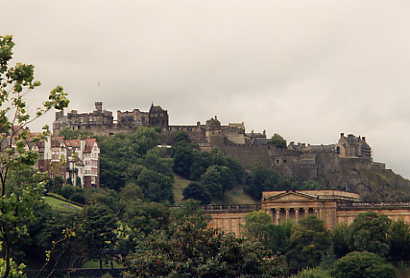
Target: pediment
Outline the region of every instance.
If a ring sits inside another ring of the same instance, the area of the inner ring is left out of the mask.
[[[287,201],[310,201],[315,200],[318,198],[317,197],[312,195],[299,192],[295,191],[289,191],[291,192],[286,192],[276,195],[270,197],[264,200],[267,201],[272,201],[276,202]]]

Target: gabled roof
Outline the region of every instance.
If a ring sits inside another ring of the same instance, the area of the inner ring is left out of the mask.
[[[87,138],[89,139],[85,139],[85,147],[84,152],[87,153],[91,153],[92,149],[96,143],[97,142],[95,138]]]
[[[306,200],[306,201],[310,200],[314,200],[318,199],[318,196],[313,195],[296,191],[285,191],[278,194],[272,195],[264,199],[266,201],[283,201],[288,201],[299,200],[301,201]]]
[[[64,141],[66,145],[66,146],[79,148],[81,144],[80,140],[78,139],[74,139],[72,140],[66,140]]]

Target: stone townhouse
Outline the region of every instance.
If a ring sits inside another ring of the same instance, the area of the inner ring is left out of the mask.
[[[34,149],[38,151],[40,155],[40,158],[38,162],[39,171],[48,172],[50,177],[53,178],[58,176],[63,178],[65,182],[70,183],[76,186],[85,187],[99,187],[100,183],[99,179],[100,167],[99,157],[100,159],[100,150],[98,144],[95,138],[68,140],[64,140],[64,138],[59,136],[52,136],[45,140],[37,143]]]

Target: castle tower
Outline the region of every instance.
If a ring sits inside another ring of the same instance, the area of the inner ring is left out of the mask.
[[[101,112],[103,111],[103,102],[95,102],[95,107],[96,111]]]
[[[152,102],[148,115],[149,125],[153,127],[159,127],[162,129],[168,129],[169,124],[169,120],[167,110],[163,110],[161,106],[155,106]]]

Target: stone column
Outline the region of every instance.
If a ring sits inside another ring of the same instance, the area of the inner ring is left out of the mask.
[[[280,207],[278,210],[276,207],[275,211],[275,215],[276,219],[275,223],[277,226],[280,222]]]
[[[286,208],[285,211],[285,220],[288,221],[289,219],[289,213],[290,209],[288,208]]]
[[[299,208],[295,208],[295,222],[298,223],[299,215]]]

